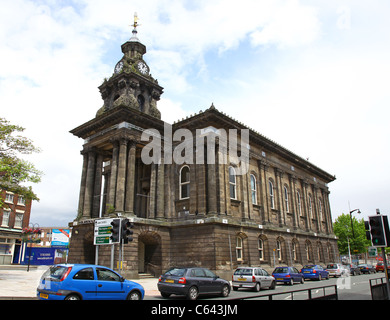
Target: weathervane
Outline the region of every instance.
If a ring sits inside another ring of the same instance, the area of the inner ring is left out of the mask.
[[[139,41],[138,37],[137,36],[137,32],[136,28],[139,24],[138,23],[138,17],[136,11],[134,14],[134,22],[131,26],[135,28],[133,29],[132,34],[133,34],[130,40],[131,41]]]

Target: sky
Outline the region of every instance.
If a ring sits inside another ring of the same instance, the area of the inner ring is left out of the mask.
[[[70,134],[70,130],[92,119],[103,103],[98,86],[113,73],[115,64],[122,58],[121,45],[131,38],[134,11],[139,15],[138,39],[148,47],[144,59],[165,91],[157,105],[164,121],[171,123],[209,108],[213,103],[218,110],[245,124],[336,177],[335,181],[329,184],[333,221],[341,214],[358,208],[362,213],[355,218],[366,218],[379,208],[382,214],[390,214],[390,168],[389,164],[390,150],[390,76],[390,2],[386,0],[319,0],[315,1],[283,0],[196,0],[81,0],[77,1],[43,0],[0,0],[0,116],[26,128],[25,133],[43,152],[26,157],[44,172],[42,182],[33,186],[41,201],[33,203],[30,221],[41,226],[65,226],[76,218],[82,163],[82,140]]]

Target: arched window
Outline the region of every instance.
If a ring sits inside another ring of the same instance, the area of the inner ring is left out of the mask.
[[[289,212],[289,202],[288,193],[288,189],[285,185],[284,188],[284,192],[285,206],[286,212]]]
[[[236,239],[236,256],[238,261],[242,261],[243,259],[243,240],[239,235]]]
[[[189,198],[190,194],[190,170],[188,166],[183,166],[180,171],[180,199],[184,199]]]
[[[273,184],[271,180],[269,180],[269,191],[270,205],[272,209],[275,209],[275,205],[274,192]]]
[[[143,95],[138,95],[137,99],[138,101],[139,106],[139,110],[142,112],[144,112],[144,109],[145,99]]]
[[[250,175],[251,185],[251,190],[252,200],[252,204],[257,204],[257,194],[256,177],[252,174]]]
[[[233,167],[229,167],[229,178],[230,194],[230,198],[233,199],[237,199],[236,194],[236,175],[235,171]]]

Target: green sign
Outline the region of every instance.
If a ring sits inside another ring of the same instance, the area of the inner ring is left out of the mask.
[[[103,227],[98,227],[98,234],[96,235],[105,235],[109,234],[110,236],[111,232],[112,226],[105,226]]]
[[[110,239],[109,236],[105,236],[107,237],[96,237],[95,243],[98,244],[108,244],[110,243]]]

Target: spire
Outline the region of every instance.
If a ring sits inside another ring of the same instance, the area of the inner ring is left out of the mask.
[[[138,17],[136,11],[134,14],[134,22],[131,26],[135,27],[134,28],[132,32],[132,38],[131,36],[130,41],[135,41],[139,42],[139,40],[137,36],[137,31],[136,29],[138,25]]]

